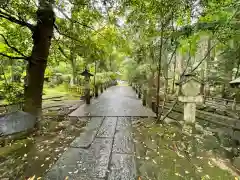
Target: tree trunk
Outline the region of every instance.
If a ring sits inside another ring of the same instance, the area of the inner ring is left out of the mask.
[[[44,81],[44,77],[45,69],[47,65],[47,60],[51,43],[51,39],[53,34],[53,28],[55,20],[55,17],[52,6],[52,1],[50,2],[46,0],[41,0],[39,3],[39,8],[37,11],[37,24],[34,30],[32,38],[33,38],[33,47],[31,57],[29,63],[27,67],[28,81],[28,87],[26,90],[26,97],[24,106],[24,110],[34,115],[38,115],[41,111],[42,101],[42,94]]]
[[[232,80],[232,69],[230,66],[229,68],[226,68],[225,71],[225,76],[224,83],[222,87],[222,98],[229,98],[230,96],[229,92],[230,88],[229,82]],[[227,67],[227,65],[225,66]]]
[[[72,55],[70,55],[70,61],[72,68],[72,74],[71,85],[75,85],[76,83],[76,63],[74,53],[72,50]]]
[[[159,101],[160,99],[159,95],[160,96],[159,92],[160,90],[160,84],[161,68],[162,57],[163,43],[163,23],[161,23],[161,32],[160,47],[159,57],[158,64],[158,71],[157,78],[158,76],[157,87],[157,91],[156,95],[157,93],[156,101],[157,99],[156,106],[156,114],[158,118]]]
[[[182,56],[180,52],[178,52],[177,55],[177,61],[176,59],[177,63],[177,73],[178,71],[177,75],[177,79],[178,81],[181,80],[181,76],[183,75],[184,71],[184,61],[183,57],[184,59],[183,54]],[[176,88],[176,94],[179,94],[181,92],[182,84],[179,84]]]
[[[209,96],[210,89],[209,82],[209,77],[208,79],[209,73],[209,63],[211,60],[211,55],[214,53],[210,53],[212,47],[211,46],[211,37],[208,38],[207,52],[209,52],[208,55],[207,59],[206,57],[205,65],[204,70],[205,68],[204,75],[204,82],[205,86],[204,93],[204,105],[206,101],[206,97]]]
[[[174,67],[173,71],[173,75],[172,88],[171,92],[172,91],[171,93],[174,94],[175,90],[175,80],[176,76],[175,78],[176,74],[175,75],[176,71],[177,58],[176,53],[174,58],[175,58],[174,65],[173,69]]]
[[[168,92],[168,66],[169,68],[168,61],[168,53],[167,49],[163,48],[163,59],[162,59],[164,63],[163,71],[164,75],[164,94],[167,94]]]

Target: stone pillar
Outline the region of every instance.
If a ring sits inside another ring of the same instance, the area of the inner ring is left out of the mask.
[[[85,98],[86,104],[90,104],[90,85],[89,80],[90,82],[90,77],[86,76],[85,79]]]
[[[154,99],[152,99],[152,103],[151,107],[153,112],[156,113],[156,100]]]
[[[200,96],[193,97],[195,96],[180,96],[178,97],[179,101],[184,103],[184,130],[190,133],[192,133],[192,127],[195,126],[196,119],[196,103],[202,103],[203,101],[203,97],[199,95]]]
[[[141,95],[142,91],[141,90],[141,86],[139,86],[138,91],[138,98],[141,99]]]
[[[98,97],[98,85],[95,85],[95,97]]]
[[[147,92],[148,91],[144,88],[143,87],[143,91],[142,104],[144,106],[146,106]]]

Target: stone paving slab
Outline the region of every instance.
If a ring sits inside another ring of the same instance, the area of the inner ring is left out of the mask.
[[[132,136],[131,131],[131,129],[124,129],[126,130],[121,130],[116,132],[114,139],[113,148],[112,152],[115,153],[123,153],[130,154],[134,153],[134,145]]]
[[[70,116],[129,116],[129,117],[133,116],[148,117],[148,116],[155,117],[155,113],[153,113],[151,109],[142,106],[142,103],[140,99],[136,98],[136,94],[131,87],[125,86],[116,86],[109,88],[102,94],[96,99],[92,101],[92,104],[88,105],[83,105],[79,107],[79,108],[71,113]]]
[[[136,168],[135,159],[133,155],[123,154],[113,154],[111,160],[110,167],[110,171],[108,176],[108,180],[136,180],[137,176],[136,178]]]
[[[129,117],[118,117],[117,125],[116,129],[117,131],[122,130],[124,130],[131,127],[131,118]]]
[[[117,121],[117,117],[106,117],[103,122],[98,132],[97,137],[113,138],[113,135],[114,137]]]
[[[110,138],[95,138],[94,142],[93,143],[90,147],[89,149],[75,148],[69,148],[60,158],[47,174],[45,178],[45,179],[50,180],[64,180],[67,175],[71,180],[75,179],[79,179],[82,177],[88,177],[88,178],[93,180],[95,178],[96,180],[98,179],[105,178],[108,170],[109,161],[111,152],[112,145],[112,141],[114,141]]]
[[[93,141],[103,121],[104,117],[92,117],[86,127],[84,132],[72,142],[70,146],[72,147],[85,148],[89,147]]]

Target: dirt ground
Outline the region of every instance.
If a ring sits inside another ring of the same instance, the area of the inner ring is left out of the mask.
[[[75,137],[78,137],[82,131],[84,126],[86,125],[87,119],[71,119],[66,115],[72,111],[71,107],[75,106],[76,109],[79,104],[77,101],[70,101],[62,103],[64,101],[60,100],[52,104],[48,103],[49,107],[45,108],[43,111],[43,116],[39,122],[39,128],[30,133],[23,132],[16,136],[18,140],[1,140],[0,147],[0,179],[13,180],[19,180],[30,179],[34,177],[34,179],[40,179],[45,173],[57,160],[68,147]]]
[[[155,124],[151,119],[145,119],[136,122],[133,126],[134,134],[134,139],[136,146],[136,155],[138,174],[138,180],[181,180],[179,179],[188,180],[212,179],[215,180],[235,180],[239,176],[229,164],[229,160],[221,156],[219,143],[215,142],[215,138],[210,135],[197,134],[193,136],[188,136],[182,133],[181,129],[177,126],[164,124]]]

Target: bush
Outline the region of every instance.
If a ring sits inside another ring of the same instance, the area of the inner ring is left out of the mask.
[[[4,99],[8,101],[10,103],[18,103],[23,101],[24,97],[24,93],[23,84],[19,83],[10,83],[8,84],[4,83],[2,87],[4,87],[0,90],[3,91],[3,95]]]

